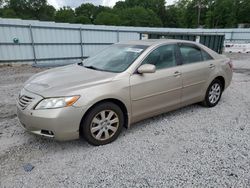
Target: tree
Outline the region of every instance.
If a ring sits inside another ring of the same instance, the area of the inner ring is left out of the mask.
[[[179,21],[180,16],[179,14],[179,10],[177,6],[175,5],[171,5],[167,7],[166,12],[166,18],[164,22],[164,26],[169,27],[177,28],[182,26],[181,25]]]
[[[167,7],[166,14],[166,21],[168,21],[170,15],[170,18],[173,17],[172,19],[172,25],[175,21],[176,23],[175,25],[178,27],[187,27],[186,14],[188,10],[187,8],[188,4],[191,1],[187,0],[181,0],[177,1],[173,6],[173,7],[169,6]],[[165,26],[168,26],[168,22],[165,22]],[[172,14],[173,11],[174,15],[174,17]],[[170,7],[170,9],[168,8]]]
[[[250,9],[250,1],[248,0],[243,0],[239,2],[238,7],[238,23],[246,23],[250,24],[250,15],[249,17]]]
[[[158,15],[158,16],[161,20],[164,25],[166,24],[165,21],[166,23],[165,19],[166,21],[166,11],[165,0],[152,0],[151,3],[151,7],[148,8],[152,10]]]
[[[185,12],[184,22],[186,23],[186,27],[191,28],[200,27],[199,26],[203,24],[201,23],[204,22],[200,18],[199,25],[198,27],[197,19],[198,20],[198,2],[199,1],[195,0],[189,2],[187,4],[187,10]]]
[[[94,6],[94,5],[90,3],[85,3],[87,4],[83,4],[76,8],[75,11],[76,16],[84,16],[88,18],[93,24],[94,22],[94,21],[99,13],[104,12],[111,12],[111,8],[102,6]]]
[[[3,16],[10,17],[16,17],[24,19],[28,19],[47,20],[53,20],[54,18],[55,9],[53,6],[49,5],[48,5],[46,0],[35,0],[37,1],[31,0],[7,0],[5,1],[6,5],[4,7]]]
[[[197,27],[199,11],[200,9],[200,25],[207,28],[230,28],[235,27],[240,23],[250,23],[250,18],[249,14],[250,10],[250,0],[176,0],[175,4],[165,7],[165,0],[132,0],[118,1],[113,8],[101,6],[96,6],[89,3],[82,4],[74,10],[69,7],[64,7],[56,11],[54,7],[48,4],[46,0],[0,0],[0,17],[11,18],[46,20],[54,20],[60,22],[88,24],[122,25],[129,26],[174,27],[179,27],[192,28]]]
[[[120,1],[116,2],[116,3],[114,7],[114,9],[124,9],[129,8],[127,5],[127,3],[123,1]]]
[[[237,7],[234,6],[235,1],[233,0],[219,0],[215,1],[210,4],[209,11],[207,12],[206,19],[207,19],[206,22],[211,24],[208,26],[210,27],[216,28],[235,27],[236,25],[237,19],[236,17]]]
[[[148,10],[150,9],[151,10],[160,18],[162,23],[165,23],[166,15],[166,13],[165,0],[125,0],[124,2],[120,2],[118,1],[114,7],[116,9],[124,9],[138,7],[142,7]]]
[[[47,4],[47,0],[29,0],[28,7],[29,7],[29,11],[32,13],[32,17],[39,20],[54,20],[55,13],[56,11],[54,7],[52,6]]]
[[[119,16],[120,14],[121,21],[121,25],[128,26],[137,26],[154,27],[160,27],[162,26],[162,22],[161,21],[158,17],[152,10],[143,8],[144,7],[136,7],[132,8],[128,8],[120,11]]]
[[[97,7],[90,3],[85,3],[87,4],[83,4],[76,8],[75,11],[76,16],[83,16],[87,17],[92,23],[95,18],[97,10]]]
[[[12,12],[13,13],[18,17],[24,19],[33,19],[32,14],[29,10],[29,8],[28,1],[24,0],[8,0],[6,1],[7,5],[6,4],[5,9],[8,9],[8,12]]]
[[[18,18],[18,17],[15,12],[15,11],[11,9],[5,9],[7,8],[3,9],[0,9],[0,16],[4,18]]]
[[[44,5],[37,11],[37,15],[35,14],[38,20],[49,21],[55,20],[54,19],[55,16],[56,10],[53,6],[49,5]]]
[[[82,15],[75,17],[74,22],[74,23],[87,24],[92,24],[91,20],[87,17],[83,15]]]
[[[101,13],[97,15],[97,17],[94,22],[95,24],[100,25],[119,25],[121,24],[121,20],[119,16],[115,14],[107,12],[101,12]]]
[[[56,13],[55,17],[55,21],[59,22],[74,23],[75,19],[75,14],[73,10],[69,7],[62,7],[64,8],[60,8]]]

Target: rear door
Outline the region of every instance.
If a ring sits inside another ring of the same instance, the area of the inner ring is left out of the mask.
[[[183,82],[183,86],[181,99],[182,105],[193,104],[191,103],[197,102],[203,100],[203,91],[206,83],[211,73],[215,67],[215,66],[212,62],[212,57],[206,52],[205,51],[194,44],[184,43],[180,43],[178,44],[179,48],[179,52],[182,60],[182,65],[180,66],[180,70],[182,74]]]

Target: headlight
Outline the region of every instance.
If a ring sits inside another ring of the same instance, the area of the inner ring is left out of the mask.
[[[50,98],[44,99],[38,103],[38,104],[35,108],[36,110],[41,109],[52,109],[66,107],[71,106],[81,97],[79,96],[68,96],[70,97],[66,97]]]

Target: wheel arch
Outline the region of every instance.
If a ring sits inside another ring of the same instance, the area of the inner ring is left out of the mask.
[[[220,81],[222,84],[222,91],[224,91],[225,87],[225,78],[222,76],[218,76],[214,79],[212,80],[216,80],[216,79]]]
[[[80,130],[82,125],[84,124],[82,122],[84,121],[88,114],[90,110],[94,108],[96,106],[101,103],[107,102],[111,102],[119,106],[121,109],[124,115],[124,125],[122,125],[126,128],[130,127],[129,126],[129,120],[128,111],[126,106],[121,100],[113,98],[105,98],[107,99],[103,99],[97,102],[90,106],[84,114],[82,118],[80,123],[79,130]],[[81,135],[81,131],[78,131],[80,132]]]
[[[203,91],[201,99],[202,100],[205,98],[207,90],[210,85],[213,81],[217,79],[221,81],[223,87],[222,90],[223,92],[225,89],[225,87],[226,85],[224,76],[220,75],[222,74],[218,74],[214,76],[209,78],[206,83],[204,87],[203,86]]]

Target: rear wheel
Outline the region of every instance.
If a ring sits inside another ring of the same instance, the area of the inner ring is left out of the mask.
[[[81,131],[82,136],[86,139],[87,142],[93,145],[104,145],[109,143],[115,140],[119,135],[122,129],[124,122],[124,115],[122,111],[119,106],[113,103],[109,102],[105,102],[97,105],[92,108],[82,122]]]
[[[204,105],[208,107],[213,107],[217,105],[220,99],[222,94],[223,88],[221,81],[217,79],[215,79],[209,86],[207,90],[205,98],[203,102]]]

